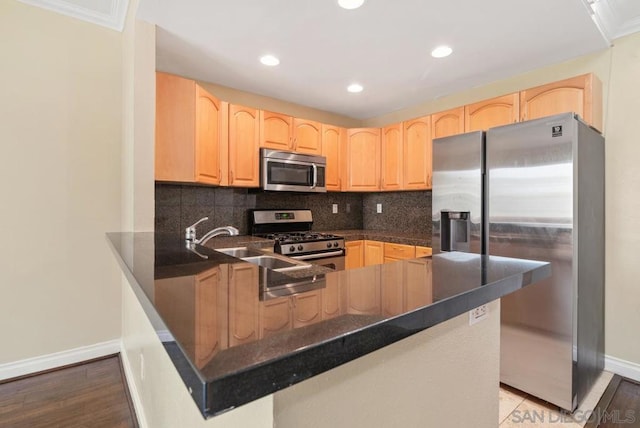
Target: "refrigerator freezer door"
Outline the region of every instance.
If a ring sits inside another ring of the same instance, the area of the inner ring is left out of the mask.
[[[484,143],[484,132],[478,131],[433,140],[432,223],[432,248],[434,254],[444,251],[454,250],[477,253],[481,253],[483,248],[483,206],[482,199]]]
[[[535,260],[551,261],[552,277],[503,298],[501,302],[501,381],[566,409],[573,410],[576,402],[573,372],[574,326],[574,220],[574,160],[573,147],[577,134],[577,122],[571,113],[488,130],[486,154],[489,254]]]

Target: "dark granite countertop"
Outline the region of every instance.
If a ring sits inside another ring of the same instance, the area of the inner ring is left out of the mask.
[[[204,416],[213,416],[287,387],[393,343],[544,278],[551,274],[548,263],[462,253],[451,253],[338,272],[296,271],[295,275],[272,271],[215,251],[210,246],[221,248],[248,245],[262,246],[265,241],[250,237],[214,238],[206,247],[196,246],[197,254],[187,249],[183,237],[158,235],[151,233],[109,233],[108,240],[143,309],[162,340],[165,348]],[[398,292],[412,297],[398,300],[391,295]]]

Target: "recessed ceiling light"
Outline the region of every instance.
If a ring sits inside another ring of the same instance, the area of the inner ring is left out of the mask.
[[[338,0],[338,4],[343,8],[349,10],[358,8],[363,5],[364,1],[365,0]]]
[[[452,48],[448,46],[439,46],[432,50],[431,55],[435,58],[441,58],[449,56],[452,52]]]
[[[278,58],[272,55],[265,55],[260,58],[260,62],[265,65],[270,66],[275,66],[279,64],[280,62]]]
[[[347,87],[347,91],[353,93],[357,93],[362,92],[363,88],[363,86],[357,83],[353,83]]]

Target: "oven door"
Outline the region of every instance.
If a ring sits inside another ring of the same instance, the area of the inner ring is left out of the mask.
[[[289,256],[292,258],[298,260],[302,260],[338,271],[345,270],[345,255],[344,250],[337,250],[335,251],[295,256]]]

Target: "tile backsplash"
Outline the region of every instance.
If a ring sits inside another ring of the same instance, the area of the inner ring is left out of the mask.
[[[209,220],[198,227],[199,233],[221,226],[232,225],[238,228],[241,234],[249,234],[247,211],[256,208],[260,209],[301,208],[311,209],[314,217],[313,230],[336,230],[357,229],[390,230],[398,229],[423,234],[430,233],[431,191],[364,193],[333,193],[311,194],[255,191],[244,188],[211,187],[156,183],[155,190],[155,232],[166,233],[183,233],[184,229],[203,217],[208,216]],[[383,203],[383,214],[376,214],[376,203]],[[338,205],[338,213],[332,214],[333,203]]]

